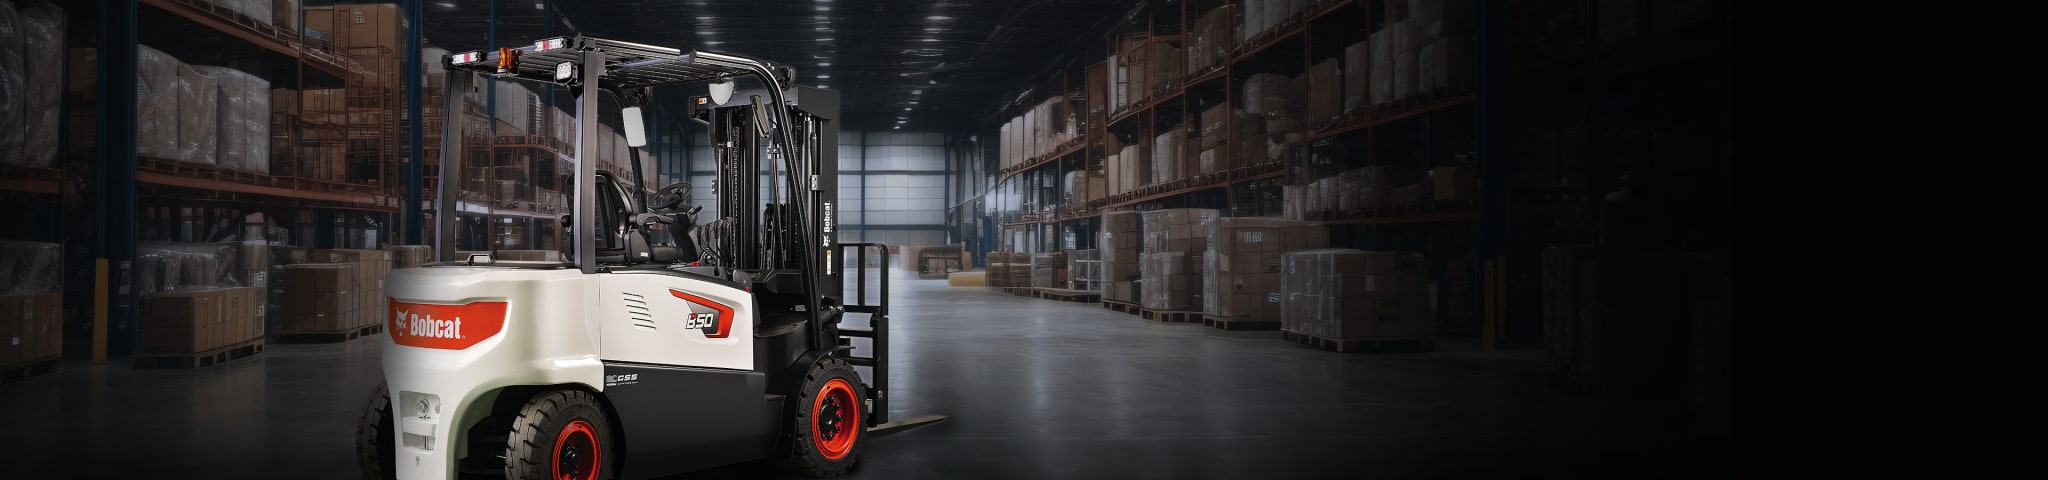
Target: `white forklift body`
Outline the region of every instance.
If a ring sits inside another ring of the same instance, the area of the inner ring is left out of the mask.
[[[580,37],[545,39],[527,47],[449,55],[449,112],[458,112],[470,72],[562,85],[577,94],[578,143],[572,214],[563,223],[574,239],[562,262],[503,261],[484,253],[456,259],[455,215],[437,215],[437,263],[393,271],[387,278],[385,381],[371,396],[358,431],[358,454],[366,477],[403,479],[508,478],[576,479],[649,478],[755,459],[771,459],[798,473],[821,477],[841,474],[856,461],[861,440],[942,417],[887,423],[887,274],[882,275],[880,304],[867,304],[864,271],[838,272],[834,251],[851,247],[864,266],[867,250],[877,249],[887,265],[886,245],[834,243],[830,218],[836,191],[836,160],[813,153],[837,145],[830,119],[785,103],[781,81],[794,72],[742,57]],[[652,87],[689,82],[722,82],[748,74],[760,80],[769,99],[753,103],[691,112],[733,138],[717,149],[726,186],[719,221],[690,248],[649,244],[648,229],[672,222],[682,200],[664,195],[659,207],[621,187],[616,174],[595,170],[592,139],[599,92],[643,105]],[[789,167],[788,203],[770,202],[763,214],[748,187],[762,151],[780,152]],[[438,212],[455,212],[456,178],[443,174]],[[443,152],[460,151],[460,121],[445,122]],[[843,302],[841,275],[854,275],[860,292]],[[846,313],[868,314],[868,328],[839,326]],[[871,355],[856,358],[850,337],[871,338]],[[831,104],[821,108],[836,116],[837,96],[817,95]],[[854,366],[871,367],[872,382],[861,379]]]

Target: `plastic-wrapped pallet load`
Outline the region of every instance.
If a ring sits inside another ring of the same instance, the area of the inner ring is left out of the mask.
[[[4,52],[8,47],[0,45],[0,65],[5,65],[9,55],[17,56],[23,67],[0,76],[21,76],[20,90],[10,90],[0,94],[9,98],[5,103],[21,102],[14,111],[19,114],[19,128],[26,130],[0,134],[11,137],[23,137],[19,155],[15,149],[0,147],[0,163],[38,168],[54,167],[59,146],[58,133],[61,124],[65,46],[65,13],[55,4],[45,3],[19,11],[19,43],[0,40],[0,44],[11,44],[20,47],[20,52]],[[7,106],[0,106],[0,115],[6,115]],[[0,36],[7,35],[5,26],[0,26]]]
[[[1282,329],[1294,333],[1334,339],[1391,338],[1430,338],[1433,332],[1426,273],[1426,261],[1420,256],[1346,249],[1315,249],[1282,254]]]
[[[23,32],[24,20],[11,2],[0,0],[0,163],[14,165],[25,163],[26,159],[23,155],[25,144],[28,100],[26,58]]]
[[[223,67],[198,66],[193,68],[218,81],[220,102],[219,129],[219,163],[221,167],[265,174],[269,173],[270,124],[271,108],[270,85],[268,81],[247,72]]]
[[[176,96],[178,122],[176,126],[177,152],[174,158],[180,162],[207,165],[220,165],[222,137],[226,135],[221,124],[225,102],[217,78],[203,72],[199,68],[180,63],[176,67],[178,81],[173,90]]]
[[[1101,268],[1102,264],[1100,254],[1101,250],[1095,249],[1069,250],[1067,269],[1069,273],[1070,289],[1077,290],[1100,290]]]
[[[1199,310],[1202,306],[1202,268],[1201,255],[1206,246],[1209,231],[1218,217],[1218,211],[1211,209],[1163,209],[1141,213],[1140,219],[1143,235],[1139,254],[1142,295],[1141,302],[1147,309],[1164,310]]]
[[[0,240],[0,271],[8,272],[0,277],[0,295],[27,295],[55,291],[60,288],[63,254],[63,246],[53,243]]]
[[[138,242],[136,249],[135,285],[137,294],[194,290],[205,290],[243,286],[243,277],[235,272],[236,246],[231,244],[164,242]]]
[[[186,81],[179,76],[181,62],[165,53],[145,45],[138,47],[137,56],[137,155],[174,161],[180,157],[179,119],[179,104],[181,91],[186,88]]]

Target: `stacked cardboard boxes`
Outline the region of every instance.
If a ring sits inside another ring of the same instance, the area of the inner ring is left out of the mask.
[[[1141,304],[1147,309],[1173,311],[1197,311],[1203,307],[1202,286],[1203,265],[1201,260],[1210,231],[1218,217],[1218,211],[1211,209],[1164,209],[1141,213],[1143,237],[1140,254]]]
[[[988,252],[988,274],[985,282],[991,287],[1007,288],[1012,287],[1032,287],[1033,261],[1032,254],[1021,252],[997,252]]]
[[[358,281],[358,265],[354,263],[304,263],[284,266],[284,314],[280,324],[280,331],[329,332],[347,330],[361,326],[364,322],[357,302],[361,295],[355,290]]]
[[[43,360],[61,354],[62,332],[60,321],[62,309],[61,277],[63,254],[61,244],[0,240],[0,271],[8,272],[0,277],[0,367]]]
[[[1260,321],[1279,321],[1281,317],[1281,257],[1284,252],[1318,249],[1328,246],[1328,229],[1299,222],[1261,218],[1242,218],[1226,217],[1218,220],[1209,237],[1203,258],[1206,274],[1203,279],[1204,314],[1222,317]]]
[[[63,329],[59,322],[62,314],[62,293],[54,291],[34,294],[18,294],[0,295],[0,369],[18,364],[41,361],[61,355]]]
[[[352,281],[351,290],[357,296],[352,303],[367,316],[367,319],[357,319],[358,327],[366,325],[379,319],[385,304],[383,283],[392,266],[391,252],[384,250],[344,249],[316,250],[309,253],[309,258],[314,261],[324,261],[330,263],[350,263],[356,265],[355,277]]]
[[[1136,211],[1105,212],[1101,216],[1101,227],[1097,244],[1100,255],[1102,273],[1103,299],[1136,304],[1138,298],[1135,283],[1142,278],[1140,266],[1142,237],[1141,232],[1142,225],[1140,215]]]
[[[1036,253],[1031,255],[1031,287],[1064,289],[1068,288],[1068,256],[1066,251]]]
[[[421,245],[400,245],[398,246],[389,246],[385,249],[391,252],[392,269],[418,268],[431,260],[432,247]]]
[[[1393,253],[1343,249],[1316,249],[1283,254],[1281,260],[1282,274],[1282,329],[1289,332],[1330,339],[1399,338],[1430,338],[1434,333],[1424,257]]]
[[[141,354],[190,354],[237,346],[255,338],[255,289],[246,287],[175,291],[150,294],[141,296]]]

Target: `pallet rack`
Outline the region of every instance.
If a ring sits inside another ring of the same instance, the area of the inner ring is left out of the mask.
[[[1626,106],[1668,103],[1646,79],[1678,69],[1702,69],[1726,60],[1726,6],[1717,2],[1540,0],[1528,2],[1475,4],[1476,65],[1474,76],[1328,118],[1304,118],[1303,143],[1344,142],[1364,146],[1364,165],[1441,165],[1455,153],[1473,152],[1479,180],[1475,198],[1320,214],[1304,220],[1367,238],[1386,233],[1377,226],[1411,226],[1440,232],[1442,226],[1470,225],[1476,239],[1476,269],[1457,272],[1483,287],[1485,348],[1536,342],[1525,334],[1533,305],[1524,285],[1535,285],[1529,247],[1531,234],[1565,218],[1605,218],[1600,198],[1619,187],[1613,175],[1644,175],[1634,157],[1662,156],[1667,149],[1647,129],[1607,131],[1656,116]],[[1104,148],[1116,133],[1137,140],[1138,162],[1151,162],[1152,137],[1191,119],[1203,97],[1222,96],[1224,106],[1242,107],[1240,85],[1250,73],[1302,74],[1318,62],[1331,57],[1331,45],[1366,40],[1389,19],[1382,0],[1318,0],[1266,30],[1238,41],[1216,65],[1185,72],[1163,89],[1135,93],[1124,109],[1106,104],[1105,62],[1049,72],[1055,82],[1083,81],[1088,93],[1081,149],[1056,151],[1051,157],[1079,155],[1092,167],[1116,151]],[[1115,209],[1240,204],[1240,190],[1280,182],[1295,184],[1321,176],[1304,170],[1303,149],[1292,149],[1275,161],[1152,184],[1086,201],[1080,208],[1044,208],[1018,213],[997,204],[993,216],[976,212],[996,201],[991,194],[1026,184],[1035,193],[1040,172],[1064,173],[1070,163],[1041,156],[989,174],[986,189],[957,206],[955,225],[995,223],[1004,234],[995,240],[1006,246],[1011,229],[1040,232],[1035,248],[1054,248],[1059,228],[1087,229],[1095,215]],[[1107,53],[1123,57],[1158,42],[1185,42],[1188,33],[1177,28],[1215,8],[1244,8],[1245,0],[1199,0],[1141,6],[1106,36]],[[1584,164],[1529,167],[1533,153],[1517,135],[1546,120],[1531,120],[1529,111],[1560,111],[1558,147],[1545,161]],[[1565,99],[1541,99],[1543,107],[1530,106],[1552,83],[1578,90]],[[1526,178],[1569,168],[1585,169],[1575,181]],[[1227,143],[1236,140],[1240,121],[1234,114],[1225,121]],[[1473,135],[1447,152],[1443,143],[1468,127]],[[1233,39],[1242,22],[1227,22],[1222,36]],[[1631,102],[1599,102],[1603,96],[1630,96]],[[1271,63],[1292,64],[1298,71],[1273,71]],[[1480,82],[1513,74],[1516,82]],[[1215,155],[1238,156],[1235,148],[1221,148]],[[1695,71],[1694,77],[1713,78],[1713,71]],[[1711,131],[1694,135],[1725,140]],[[1418,161],[1402,149],[1421,151]],[[1507,258],[1521,259],[1509,270]]]

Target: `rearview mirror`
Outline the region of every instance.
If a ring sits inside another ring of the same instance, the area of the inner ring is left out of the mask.
[[[622,109],[623,127],[628,146],[637,148],[646,146],[646,135],[642,113],[642,109],[638,107],[627,107]]]

